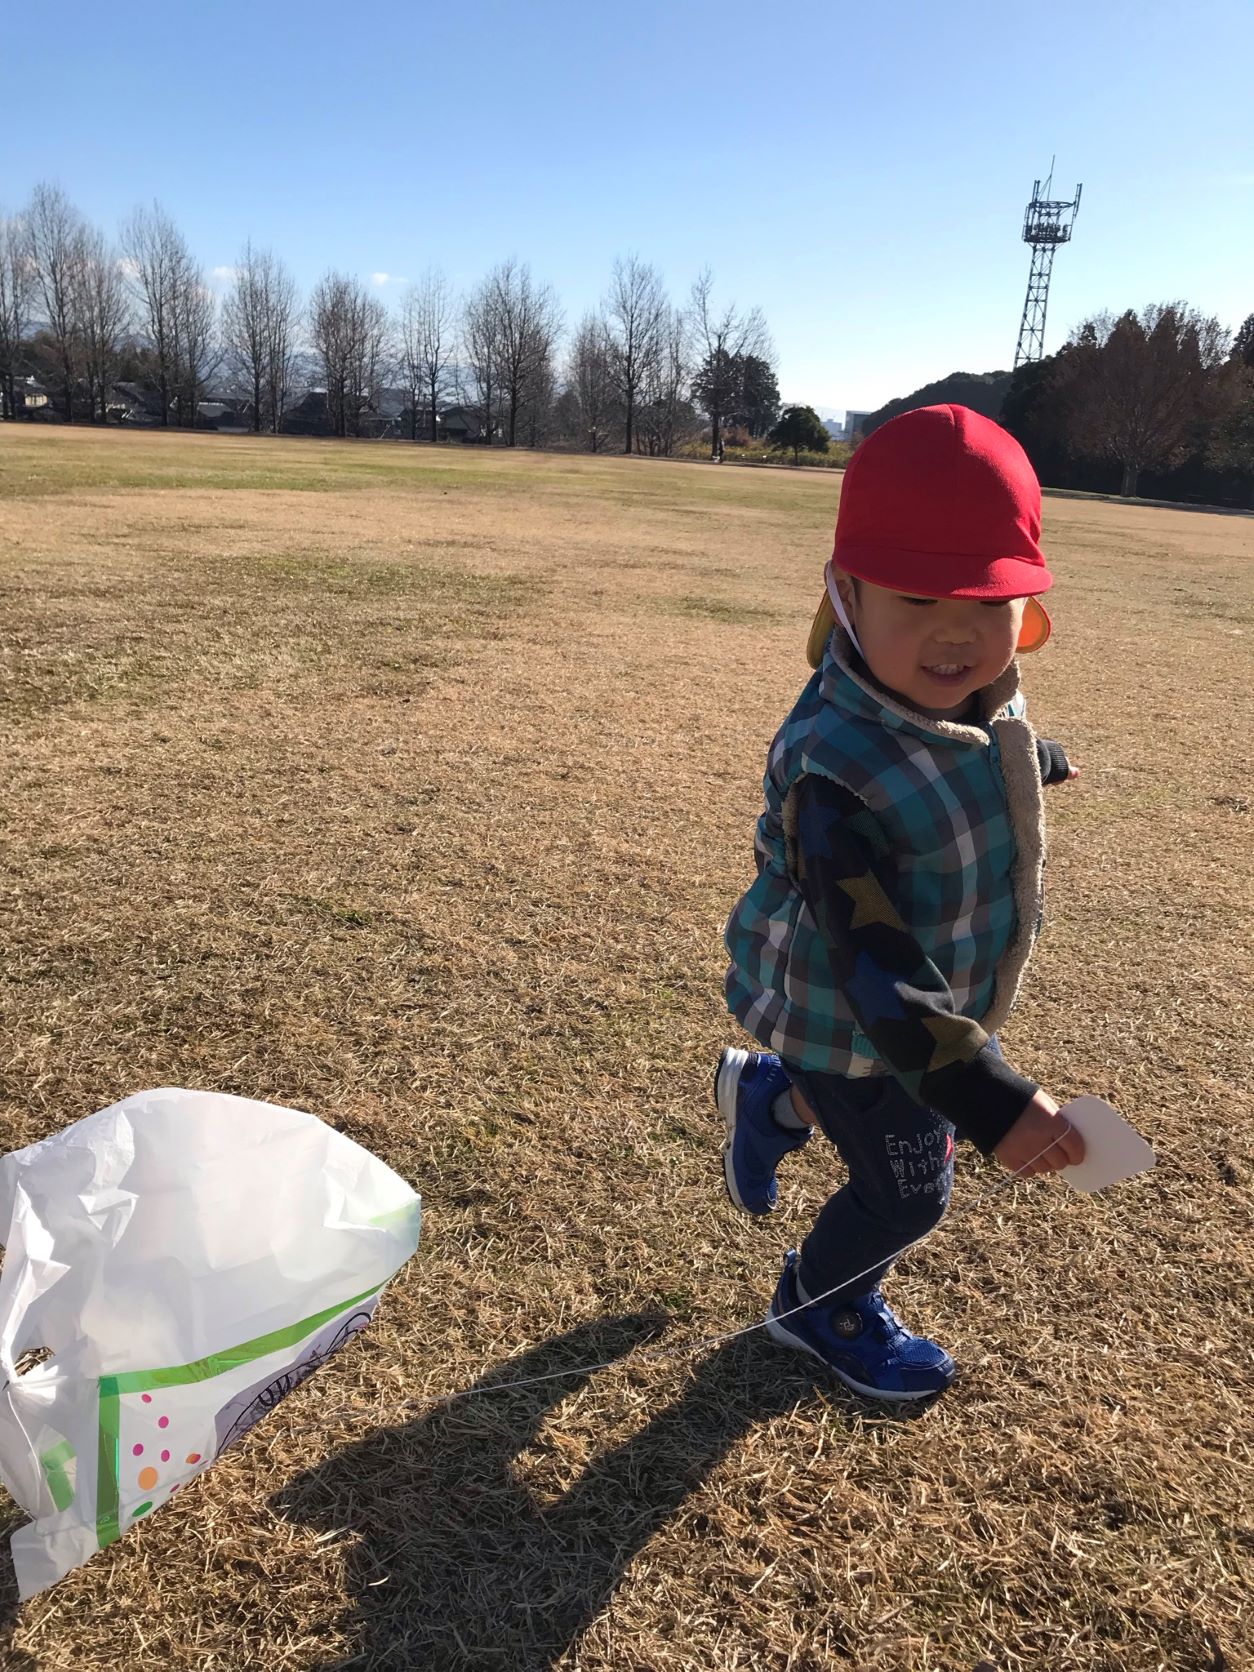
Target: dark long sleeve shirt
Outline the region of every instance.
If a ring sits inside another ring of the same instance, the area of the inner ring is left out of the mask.
[[[821,776],[806,776],[798,786],[797,858],[799,886],[829,950],[836,979],[860,1026],[885,1064],[916,1100],[937,1110],[985,1153],[991,1152],[1018,1119],[1039,1087],[1003,1061],[978,1023],[959,1014],[945,978],[903,922],[894,902],[895,864],[887,838],[873,815],[851,791]],[[1060,746],[1037,740],[1042,783],[1064,782],[1070,769]],[[883,895],[874,912],[866,909],[869,888]]]

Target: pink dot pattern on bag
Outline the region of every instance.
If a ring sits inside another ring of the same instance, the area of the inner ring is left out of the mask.
[[[157,1486],[160,1477],[157,1469],[150,1464],[138,1470],[137,1483],[141,1490],[148,1492]],[[132,1448],[132,1455],[136,1458],[142,1457],[145,1449],[143,1443],[135,1443]],[[158,1418],[157,1426],[163,1430],[169,1428],[170,1420],[169,1415],[163,1415]],[[163,1449],[160,1454],[160,1459],[163,1464],[168,1464],[171,1460],[171,1453],[169,1449]],[[132,1512],[137,1517],[145,1513],[153,1507],[151,1502]],[[200,1454],[190,1454],[187,1460],[189,1464],[200,1461]],[[142,1394],[142,1400],[146,1403],[152,1403],[152,1395]]]

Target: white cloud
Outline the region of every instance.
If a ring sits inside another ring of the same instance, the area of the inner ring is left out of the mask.
[[[390,284],[394,285],[406,282],[403,277],[385,272],[373,272],[370,278],[376,286],[383,287]]]
[[[214,279],[225,281],[233,281],[238,277],[240,270],[236,265],[221,265],[213,267],[210,274]]]
[[[119,258],[117,265],[119,270],[123,275],[132,279],[138,277],[140,269],[137,261],[129,257]]]

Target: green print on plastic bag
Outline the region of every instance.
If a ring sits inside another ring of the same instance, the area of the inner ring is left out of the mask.
[[[120,1397],[132,1393],[150,1394],[160,1390],[209,1380],[288,1347],[295,1346],[343,1313],[380,1294],[382,1284],[297,1323],[183,1366],[108,1376],[99,1379],[99,1435],[96,1533],[101,1550],[120,1538]],[[141,1471],[140,1482],[147,1491],[147,1476],[156,1472],[149,1467]],[[151,1501],[134,1511],[135,1519],[153,1508]]]
[[[68,1442],[62,1441],[41,1455],[40,1460],[57,1511],[65,1512],[73,1501],[75,1489],[69,1477],[67,1466],[75,1460],[75,1452]]]

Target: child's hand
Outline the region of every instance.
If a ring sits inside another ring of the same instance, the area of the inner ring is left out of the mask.
[[[1081,1135],[1060,1113],[1057,1103],[1044,1091],[1038,1091],[1014,1125],[992,1152],[998,1162],[1010,1172],[1026,1178],[1043,1173],[1052,1173],[1084,1159],[1085,1147]]]

